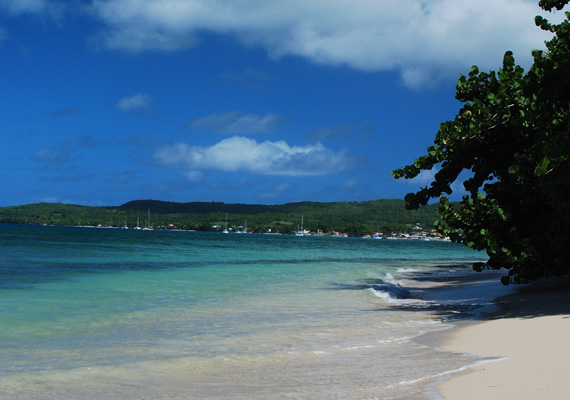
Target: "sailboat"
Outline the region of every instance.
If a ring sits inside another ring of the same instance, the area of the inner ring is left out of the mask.
[[[137,230],[141,230],[141,227],[139,225],[139,217],[137,217],[137,226],[133,229]]]
[[[295,235],[296,236],[305,236],[304,223],[304,215],[302,215],[301,228],[301,229],[296,232]]]
[[[228,219],[228,215],[226,212],[226,220],[225,229],[221,232],[225,234],[229,233],[228,228],[227,230]]]
[[[150,225],[150,208],[148,209],[147,226],[142,229],[148,231],[153,230]]]

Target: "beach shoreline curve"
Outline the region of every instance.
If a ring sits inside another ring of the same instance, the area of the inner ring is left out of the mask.
[[[562,278],[542,281],[520,287],[516,293],[497,298],[496,302],[502,308],[480,322],[461,327],[450,334],[443,346],[444,350],[490,358],[490,362],[476,363],[460,374],[447,379],[437,386],[437,392],[443,399],[476,399],[480,400],[505,398],[530,399],[560,399],[567,398],[567,389],[566,378],[568,374],[567,361],[570,357],[570,349],[567,345],[567,339],[570,332],[570,278]]]

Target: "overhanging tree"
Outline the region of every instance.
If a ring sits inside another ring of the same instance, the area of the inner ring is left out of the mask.
[[[546,42],[547,51],[533,51],[534,63],[526,73],[517,65],[511,52],[506,52],[502,68],[497,71],[481,72],[474,66],[468,76],[461,76],[457,84],[456,99],[465,103],[455,119],[441,124],[433,145],[427,149],[427,154],[415,160],[413,164],[392,172],[395,178],[413,179],[424,170],[437,170],[433,183],[415,193],[409,193],[405,198],[408,208],[415,209],[427,204],[430,199],[439,198],[440,221],[436,223],[438,229],[456,241],[478,250],[485,250],[489,257],[488,262],[474,264],[475,270],[504,268],[509,271],[500,279],[504,284],[527,282],[541,277],[560,276],[570,271],[570,50],[570,13],[565,12],[566,19],[561,24],[553,24],[539,16],[534,19],[537,26],[554,34],[552,40]],[[451,204],[446,196],[452,193],[451,185],[459,179],[462,171],[470,171],[462,184],[467,192],[459,204]],[[538,3],[546,11],[561,10],[570,0],[543,0]]]

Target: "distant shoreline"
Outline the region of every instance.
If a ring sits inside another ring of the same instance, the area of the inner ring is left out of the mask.
[[[0,222],[1,225],[17,225],[24,226],[47,227],[85,228],[94,229],[134,230],[159,231],[184,232],[198,232],[221,233],[217,231],[202,231],[194,229],[160,228],[154,229],[155,228],[148,229],[126,228],[118,226],[88,225],[54,225],[29,223],[23,224],[7,222]],[[411,240],[420,241],[453,242],[448,238],[437,235],[430,236],[426,235],[412,235],[400,232],[389,236],[388,235],[378,236],[366,235],[355,237],[357,238],[377,240],[393,240],[402,241]],[[337,232],[321,233],[323,232],[305,232],[301,235],[295,233],[261,232],[247,232],[249,234],[279,235],[290,236],[326,237],[347,238],[356,238],[345,233]],[[242,231],[231,231],[228,233],[237,234],[246,234]]]

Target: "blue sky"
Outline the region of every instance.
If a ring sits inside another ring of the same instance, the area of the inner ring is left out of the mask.
[[[533,17],[542,13],[534,0],[461,1],[455,0],[272,0],[77,0],[5,0],[0,3],[0,113],[2,145],[0,149],[0,207],[46,201],[90,205],[119,205],[138,198],[181,202],[204,201],[257,204],[279,204],[298,201],[358,201],[401,197],[425,184],[430,174],[411,182],[392,179],[391,171],[412,162],[430,146],[440,123],[453,118],[462,105],[454,99],[455,81],[475,64],[484,70],[499,68],[505,50],[513,50],[518,63],[528,67],[532,48],[543,48],[546,35],[533,25]]]

